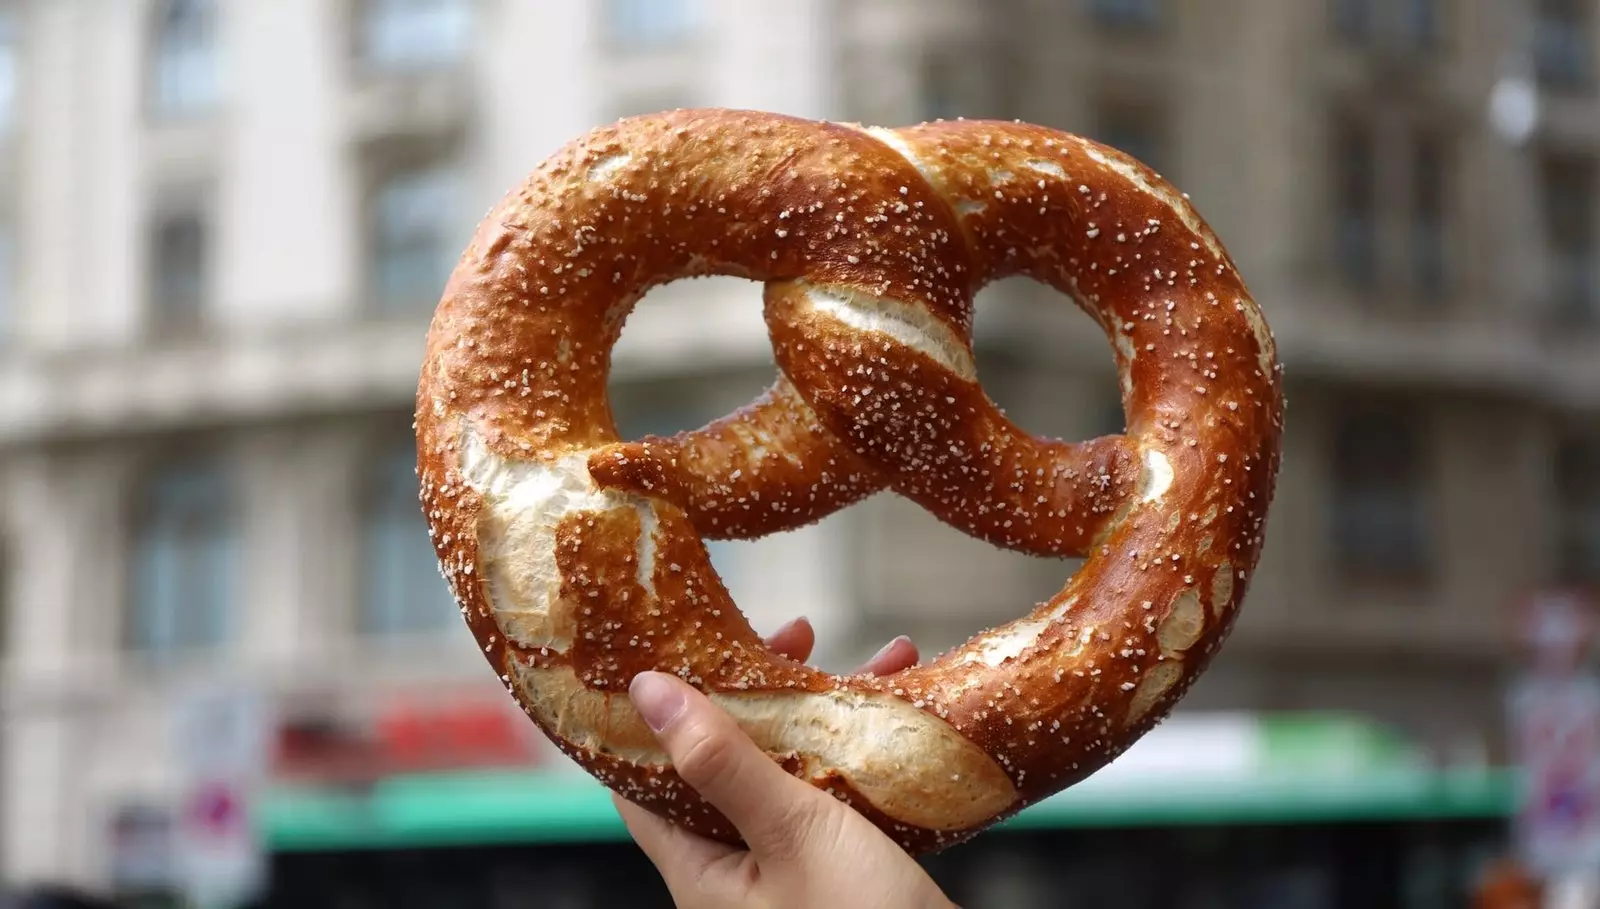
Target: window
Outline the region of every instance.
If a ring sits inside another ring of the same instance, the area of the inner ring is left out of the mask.
[[[1333,112],[1328,143],[1330,200],[1328,237],[1334,279],[1364,302],[1380,290],[1417,301],[1437,304],[1445,299],[1452,286],[1453,273],[1451,206],[1455,166],[1453,136],[1446,128],[1424,123],[1408,129],[1379,128],[1385,122],[1363,112],[1346,109]]]
[[[1443,34],[1439,0],[1330,0],[1330,12],[1334,33],[1346,43],[1359,46],[1369,46],[1379,42],[1413,50],[1423,50],[1437,47]]]
[[[459,252],[451,233],[458,204],[458,186],[455,173],[442,165],[400,171],[388,177],[375,190],[370,218],[371,287],[375,305],[382,311],[393,313],[414,313],[430,311],[439,298]]]
[[[640,49],[680,43],[688,40],[697,29],[696,0],[605,0],[602,4],[606,19],[605,30],[609,39],[616,44],[635,49]]]
[[[217,94],[215,31],[216,8],[213,0],[163,0],[157,5],[156,34],[153,51],[151,87],[151,103],[156,113],[163,117],[183,117],[205,112],[215,103]]]
[[[17,109],[19,92],[20,66],[19,28],[15,8],[0,9],[0,133],[9,132],[17,126]]]
[[[125,631],[126,644],[133,649],[157,655],[217,646],[232,634],[234,582],[239,552],[230,476],[223,466],[210,460],[187,460],[170,464],[148,477],[136,496],[132,567],[134,575]]]
[[[1346,117],[1335,125],[1336,136],[1331,146],[1334,155],[1335,209],[1336,224],[1335,259],[1342,277],[1347,284],[1358,289],[1370,289],[1377,281],[1376,147],[1371,127],[1357,119]]]
[[[1558,581],[1577,585],[1600,585],[1600,438],[1564,438],[1558,443],[1554,473],[1556,506],[1559,510],[1557,533]]]
[[[443,629],[458,618],[449,590],[441,575],[419,501],[414,442],[404,439],[383,457],[370,477],[362,505],[363,585],[357,625],[362,633],[376,635],[419,634]]]
[[[1587,87],[1593,77],[1592,22],[1589,10],[1590,0],[1538,0],[1533,24],[1532,51],[1536,76],[1547,88],[1568,89]]]
[[[1365,42],[1373,31],[1373,0],[1332,0],[1331,13],[1335,30],[1341,38],[1354,43]]]
[[[1447,214],[1449,174],[1444,143],[1437,137],[1429,136],[1421,139],[1414,147],[1412,180],[1413,197],[1411,235],[1412,284],[1419,296],[1435,300],[1446,292],[1448,283]]]
[[[472,24],[471,0],[365,0],[361,8],[360,38],[362,58],[377,68],[397,70],[424,68],[456,62],[462,58],[467,48]]]
[[[1103,103],[1099,110],[1096,128],[1091,138],[1126,153],[1158,172],[1165,173],[1169,163],[1166,158],[1159,111],[1151,104]]]
[[[1333,437],[1331,507],[1335,562],[1340,571],[1360,576],[1412,577],[1426,568],[1429,547],[1427,517],[1424,496],[1426,470],[1421,431],[1413,417],[1398,409],[1373,407],[1350,410],[1336,418]]]
[[[153,315],[153,327],[157,330],[182,330],[194,327],[201,319],[209,293],[209,249],[206,220],[197,208],[186,207],[161,212],[156,218],[151,233],[151,258],[150,309]]]
[[[1396,5],[1400,18],[1399,29],[1403,40],[1408,46],[1418,49],[1432,48],[1438,44],[1441,36],[1441,26],[1438,5],[1438,0],[1404,0]]]
[[[1159,24],[1163,14],[1164,0],[1088,0],[1090,12],[1096,21],[1106,26],[1147,28]]]
[[[1596,287],[1597,267],[1595,252],[1595,195],[1596,166],[1594,160],[1584,157],[1551,156],[1542,163],[1541,174],[1545,228],[1548,243],[1551,278],[1551,309],[1557,320],[1569,323],[1593,322],[1600,314],[1600,295]]]

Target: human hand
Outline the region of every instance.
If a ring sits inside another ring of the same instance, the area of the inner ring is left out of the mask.
[[[671,758],[678,775],[738,828],[747,848],[738,848],[698,837],[615,795],[613,799],[632,836],[661,874],[679,909],[853,909],[956,909],[921,866],[863,816],[829,794],[789,774],[753,743],[731,718],[697,690],[668,674],[643,673],[634,680],[629,695]],[[804,662],[814,645],[814,630],[802,619],[785,626],[766,640],[769,649]],[[915,646],[902,636],[884,647],[859,670],[883,675],[910,666],[919,659]]]
[[[815,632],[807,619],[800,618],[787,623],[765,639],[766,646],[773,652],[799,662],[805,662],[810,656],[815,644]],[[893,638],[856,672],[877,675],[887,675],[915,665],[919,659],[919,653],[914,643],[904,636]]]

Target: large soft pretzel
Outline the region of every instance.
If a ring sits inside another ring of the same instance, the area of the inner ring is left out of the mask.
[[[628,119],[569,143],[488,214],[449,282],[430,331],[416,410],[422,499],[444,574],[488,659],[532,719],[571,757],[622,795],[702,834],[734,843],[737,833],[679,779],[625,695],[631,678],[648,669],[672,672],[700,687],[789,771],[845,799],[914,853],[948,846],[1093,773],[1133,743],[1180,699],[1229,631],[1257,558],[1280,457],[1282,398],[1274,341],[1227,254],[1187,201],[1146,167],[1117,151],[1059,131],[1011,122],[940,122],[891,131],[743,111],[692,110]],[[1004,548],[1087,560],[1055,598],[930,663],[882,678],[833,676],[767,652],[710,567],[702,537],[747,538],[805,525],[885,487],[915,500],[943,521]],[[782,373],[772,390],[748,407],[695,432],[628,443],[618,439],[606,392],[611,349],[632,306],[652,285],[715,272],[765,281],[766,317]],[[1085,443],[1039,441],[1004,419],[978,385],[969,327],[975,291],[986,282],[1021,273],[1068,293],[1106,329],[1120,371],[1128,434]]]

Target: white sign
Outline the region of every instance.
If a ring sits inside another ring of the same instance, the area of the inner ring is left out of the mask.
[[[1576,671],[1587,659],[1596,628],[1597,609],[1591,598],[1575,591],[1555,589],[1538,591],[1528,596],[1520,605],[1520,632],[1523,644],[1536,666],[1544,673],[1563,673]]]
[[[118,892],[169,889],[175,883],[172,852],[173,816],[169,806],[133,804],[122,806],[114,812],[109,827],[109,844],[112,883]]]
[[[1530,138],[1538,126],[1540,117],[1540,103],[1537,87],[1532,79],[1521,75],[1508,75],[1497,81],[1490,93],[1488,115],[1491,126],[1500,137],[1514,146],[1520,146]]]
[[[1600,682],[1586,673],[1562,676],[1529,676],[1513,686],[1510,701],[1512,744],[1523,778],[1524,787],[1517,817],[1517,839],[1524,859],[1532,869],[1547,875],[1600,866]]]
[[[251,692],[217,687],[198,691],[179,699],[175,721],[176,748],[183,776],[175,812],[179,877],[192,904],[203,909],[225,909],[248,902],[259,895],[267,880],[266,860],[256,832],[253,805],[265,772],[268,723],[265,707],[260,698]]]

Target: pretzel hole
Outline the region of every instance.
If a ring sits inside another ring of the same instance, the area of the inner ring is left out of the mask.
[[[635,441],[647,435],[670,436],[700,428],[750,402],[771,384],[776,367],[761,312],[761,282],[717,274],[706,277],[681,279],[651,288],[624,317],[613,353],[607,391],[620,438]]]
[[[1028,276],[1010,276],[986,285],[976,294],[973,326],[975,358],[983,388],[998,409],[1021,428],[1042,439],[1058,441],[1088,440],[1125,434],[1128,423],[1115,358],[1107,348],[1104,332],[1069,296]],[[1093,356],[1061,356],[1062,350],[1092,352]]]

